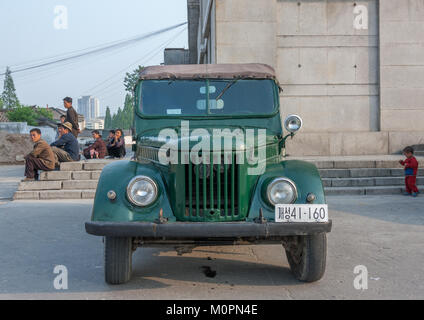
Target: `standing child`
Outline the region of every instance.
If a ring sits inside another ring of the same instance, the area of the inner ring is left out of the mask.
[[[412,147],[408,146],[403,151],[406,158],[404,161],[400,159],[399,163],[405,167],[405,183],[406,191],[403,195],[411,195],[415,198],[419,192],[416,183],[416,177],[418,169],[418,162],[414,156],[414,151]]]

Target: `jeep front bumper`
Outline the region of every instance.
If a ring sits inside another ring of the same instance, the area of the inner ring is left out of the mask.
[[[168,240],[177,240],[228,239],[243,239],[270,240],[277,239],[281,237],[322,233],[327,233],[331,231],[332,225],[331,219],[329,222],[321,223],[284,223],[266,222],[262,223],[248,222],[179,222],[156,224],[158,223],[134,222],[100,222],[98,221],[86,222],[85,227],[88,234],[99,236],[128,237]]]

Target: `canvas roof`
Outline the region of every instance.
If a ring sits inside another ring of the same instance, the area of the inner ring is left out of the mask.
[[[253,63],[248,64],[197,64],[175,65],[150,66],[143,69],[140,73],[140,80],[180,79],[207,78],[212,79],[231,79],[236,78],[259,79],[276,79],[275,72],[271,66],[265,64]]]

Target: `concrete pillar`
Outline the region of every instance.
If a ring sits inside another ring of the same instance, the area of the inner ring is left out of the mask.
[[[188,38],[189,50],[189,64],[197,64],[198,46],[198,39],[199,17],[199,6],[200,8],[199,0],[187,0],[188,28],[188,34],[189,40]]]

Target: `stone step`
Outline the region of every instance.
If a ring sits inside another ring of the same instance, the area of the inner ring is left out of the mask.
[[[35,181],[21,182],[18,187],[18,191],[38,191],[71,190],[88,190],[92,189],[94,190],[97,188],[98,180],[67,180],[63,181]]]
[[[24,182],[20,182],[19,186],[18,187],[18,191],[29,191],[50,190],[58,190],[62,189],[62,181],[28,181]]]
[[[62,188],[64,190],[77,190],[81,189],[85,190],[90,189],[96,189],[97,187],[98,181],[96,180],[72,180],[68,181],[63,181]]]
[[[318,169],[322,179],[323,178],[354,178],[377,177],[399,177],[404,176],[404,169],[400,168],[355,168],[351,169]],[[419,169],[417,175],[420,176],[424,176],[424,169]]]
[[[336,161],[328,160],[308,160],[304,160],[310,162],[316,165],[318,169],[343,169],[366,168],[396,168],[400,166],[398,160],[334,160]],[[399,159],[403,159],[401,155],[399,155]]]
[[[405,190],[403,186],[376,186],[372,187],[329,187],[325,188],[325,193],[327,196],[332,195],[375,195],[402,194]],[[424,190],[424,186],[422,185],[417,188],[420,190]]]
[[[58,190],[36,191],[17,191],[12,199],[16,200],[52,200],[75,199],[94,199],[95,193],[95,189],[91,189],[89,190]]]
[[[118,160],[84,160],[86,161],[70,162],[64,162],[60,164],[60,171],[100,171],[108,164],[114,161],[120,161]]]
[[[322,179],[324,187],[359,187],[380,186],[403,186],[405,183],[405,177],[366,177],[364,178],[324,178]],[[424,177],[417,177],[417,184],[424,184]]]
[[[312,163],[316,165],[318,169],[348,169],[371,168],[401,168],[397,160],[334,160],[336,161],[328,160],[304,160]],[[75,162],[69,162],[61,163],[60,167],[60,171],[81,171],[85,170],[90,171],[102,170],[106,165],[114,161],[121,161],[119,160],[114,160],[105,159],[101,160],[86,160]],[[403,158],[400,154],[399,159]]]
[[[401,168],[368,168],[358,169],[319,169],[319,172],[322,178],[350,178],[373,177],[399,177],[404,175],[404,170]],[[40,176],[40,180],[45,181],[55,181],[78,180],[98,180],[102,170],[81,170],[79,171],[58,171],[42,172]],[[424,176],[424,169],[419,169],[418,176]]]
[[[57,181],[78,180],[98,180],[100,176],[101,172],[102,171],[49,171],[47,172],[42,172],[40,175],[40,180],[43,181]]]
[[[361,160],[337,161],[311,161],[318,167],[327,195],[335,195],[398,194],[404,189],[404,171],[397,161],[387,160],[378,161],[370,160]],[[90,160],[75,162],[61,163],[60,171],[43,172],[40,176],[40,181],[21,182],[13,199],[20,200],[30,199],[37,200],[74,199],[93,199],[101,171],[107,164],[117,160]],[[424,169],[419,169],[417,183],[424,185]]]

